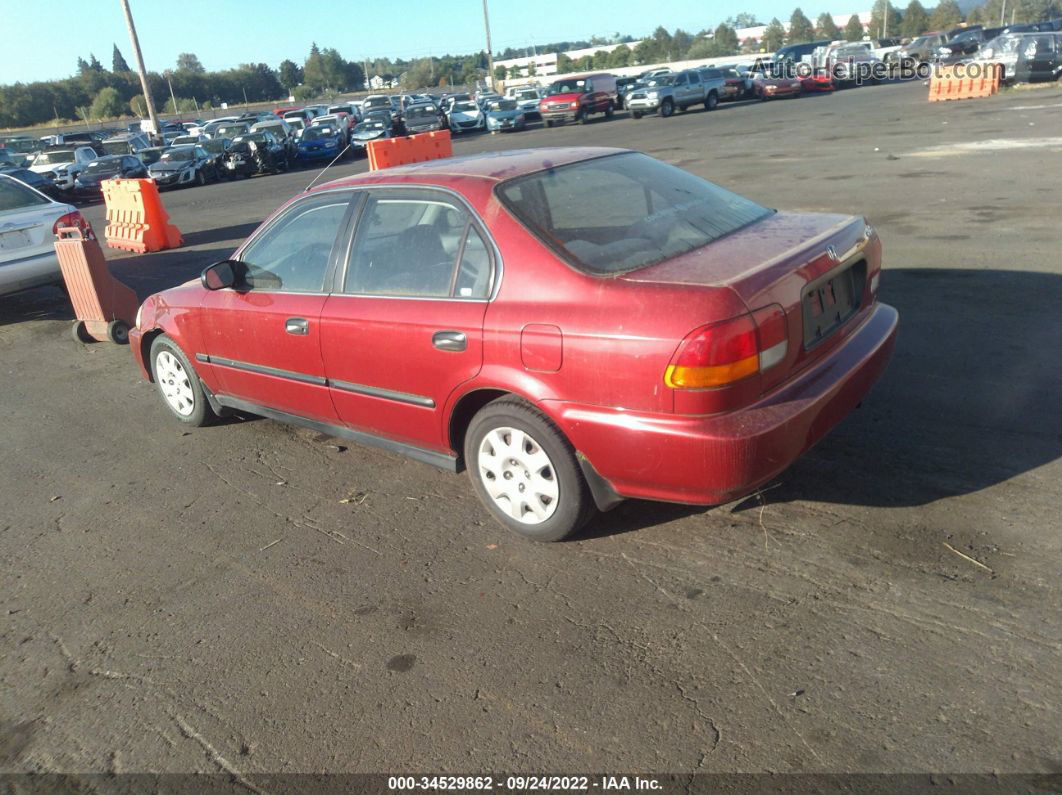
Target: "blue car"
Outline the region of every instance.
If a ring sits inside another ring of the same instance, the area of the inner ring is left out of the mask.
[[[338,129],[324,125],[311,125],[304,130],[298,142],[296,155],[296,159],[303,162],[326,159],[331,160],[337,157],[343,149],[342,137]]]

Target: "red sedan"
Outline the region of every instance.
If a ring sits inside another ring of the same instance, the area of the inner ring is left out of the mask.
[[[555,541],[575,531],[596,511],[630,498],[713,505],[741,497],[779,474],[859,403],[886,367],[896,334],[897,312],[877,300],[881,249],[878,237],[862,217],[777,212],[638,152],[599,148],[569,148],[483,154],[375,171],[332,182],[293,198],[263,224],[229,259],[208,267],[199,280],[148,297],[130,334],[132,350],[174,417],[192,426],[229,411],[249,412],[393,450],[453,471],[466,467],[479,498],[501,523],[530,538]]]
[[[752,87],[753,94],[762,101],[784,97],[799,97],[803,90],[802,82],[798,77],[776,76],[760,73],[753,78]]]

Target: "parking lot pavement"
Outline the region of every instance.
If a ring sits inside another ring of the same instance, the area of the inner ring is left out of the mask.
[[[631,502],[602,517],[577,541],[551,545],[524,543],[491,522],[463,477],[261,419],[187,431],[172,420],[123,347],[74,344],[59,291],[45,289],[1,300],[0,596],[5,611],[0,662],[0,770],[269,772],[320,771],[1054,771],[1059,770],[1060,566],[1062,559],[1062,370],[1059,125],[1057,87],[967,102],[928,104],[922,85],[906,84],[679,115],[457,140],[457,153],[525,146],[591,144],[638,148],[776,207],[866,214],[885,240],[882,298],[901,311],[900,341],[889,372],[862,407],[758,497],[709,510]],[[180,282],[227,253],[269,212],[313,177],[306,171],[171,193],[163,199],[189,246],[152,256],[113,256],[116,271],[143,292]],[[365,168],[360,162],[335,168],[336,176]],[[102,229],[100,207],[86,213]]]

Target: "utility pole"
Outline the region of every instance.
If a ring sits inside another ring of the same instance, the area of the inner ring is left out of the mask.
[[[150,121],[154,131],[154,135],[159,135],[160,127],[147,78],[147,74],[140,46],[128,0],[120,0],[123,9],[143,91]]]
[[[175,114],[179,114],[179,110],[174,93],[170,76],[170,74],[167,70],[166,76],[174,112]]]
[[[494,69],[491,40],[489,18],[487,0],[483,0],[483,7],[486,35],[486,41],[488,64],[488,79],[487,84],[492,90],[494,87]]]
[[[1004,26],[1005,15],[1007,0],[1003,0],[1001,7],[1000,20],[1000,26]]]

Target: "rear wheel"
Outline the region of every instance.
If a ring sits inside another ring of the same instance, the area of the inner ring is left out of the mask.
[[[659,112],[660,116],[666,118],[672,116],[674,112],[674,103],[669,97],[663,100],[660,106]]]
[[[546,120],[544,125],[548,128],[552,128],[554,126],[554,122],[550,120]]]
[[[576,113],[574,119],[575,122],[581,124],[587,124],[589,120],[589,114],[583,109],[579,109]]]
[[[643,113],[638,111],[631,111],[631,114],[632,118],[637,119],[641,119],[643,115]]]
[[[208,403],[201,382],[184,353],[169,337],[163,334],[153,340],[150,351],[151,370],[157,387],[166,405],[174,416],[183,423],[196,427],[210,424],[217,416]]]
[[[477,496],[499,522],[524,537],[539,541],[557,541],[569,536],[583,526],[596,510],[593,500],[569,442],[549,420],[528,404],[516,398],[502,398],[487,405],[473,418],[465,438],[464,457]]]
[[[610,119],[614,116],[614,106],[612,102],[609,102],[604,112],[605,118]]]
[[[707,111],[711,111],[715,109],[718,104],[718,95],[714,92],[710,92],[706,99],[705,103],[705,107]]]

